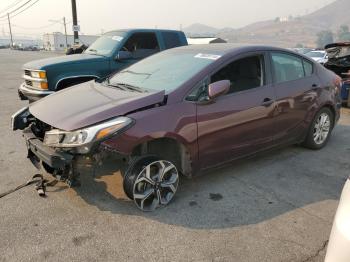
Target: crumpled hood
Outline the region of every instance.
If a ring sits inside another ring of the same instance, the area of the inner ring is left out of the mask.
[[[44,59],[36,60],[29,62],[23,65],[23,69],[45,70],[49,67],[54,66],[60,64],[60,65],[76,63],[89,63],[103,61],[107,60],[107,58],[105,57],[90,54],[86,54],[82,53],[84,54],[77,54],[61,56],[48,58]]]
[[[90,81],[63,90],[54,94],[48,96],[30,105],[29,110],[31,114],[43,122],[60,129],[70,131],[92,125],[118,116],[125,115],[130,112],[159,103],[164,102],[165,91],[154,92],[150,93],[141,93],[129,91],[125,91],[110,87],[105,86],[94,81]]]

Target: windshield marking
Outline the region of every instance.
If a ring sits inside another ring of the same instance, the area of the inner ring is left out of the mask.
[[[113,36],[111,39],[119,42],[123,40],[123,37],[119,36]]]
[[[208,59],[212,60],[216,60],[222,57],[220,56],[222,55],[207,54],[200,53],[194,56],[196,58]]]

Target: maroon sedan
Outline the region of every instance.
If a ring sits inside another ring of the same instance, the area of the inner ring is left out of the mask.
[[[150,211],[169,203],[177,192],[180,174],[189,177],[207,169],[259,152],[283,145],[300,144],[312,149],[320,149],[325,146],[340,115],[340,80],[338,76],[306,57],[284,49],[260,46],[245,46],[237,47],[227,44],[190,46],[173,49],[154,55],[123,70],[102,83],[92,81],[81,84],[49,96],[16,113],[12,118],[13,130],[23,129],[28,149],[28,157],[53,175],[63,177],[71,184],[76,181],[79,171],[77,163],[89,159],[99,159],[106,154],[116,154],[128,163],[124,178],[124,191],[142,211]]]

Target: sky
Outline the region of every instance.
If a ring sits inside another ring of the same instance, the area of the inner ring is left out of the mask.
[[[77,4],[78,18],[82,34],[99,34],[113,29],[138,27],[145,28],[161,28],[180,29],[195,23],[200,23],[219,28],[231,27],[238,28],[254,22],[292,15],[297,16],[312,12],[335,0],[131,0],[97,0],[76,0]],[[13,34],[31,37],[37,37],[43,34],[57,31],[64,32],[61,20],[65,16],[68,23],[67,28],[68,33],[72,34],[72,25],[71,0],[40,0],[35,4],[22,13],[11,19]],[[14,8],[4,11],[5,8],[14,3],[19,2],[17,7],[29,0],[0,0],[0,37],[7,35],[9,31],[6,18],[6,13]],[[55,23],[55,19],[61,22]]]

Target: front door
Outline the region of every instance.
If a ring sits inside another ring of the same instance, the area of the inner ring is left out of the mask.
[[[273,145],[274,129],[274,117],[275,99],[274,90],[269,77],[266,73],[266,68],[269,68],[267,57],[265,53],[253,53],[235,60],[224,66],[210,77],[210,83],[222,80],[230,80],[231,86],[229,93],[216,99],[212,104],[197,102],[198,143],[201,168],[209,168],[224,162],[242,157],[264,149]]]
[[[131,58],[123,60],[112,59],[111,63],[111,73],[122,70],[127,67],[136,62],[160,51],[159,41],[155,32],[139,32],[131,35],[125,42],[122,47],[119,51],[130,52]]]

